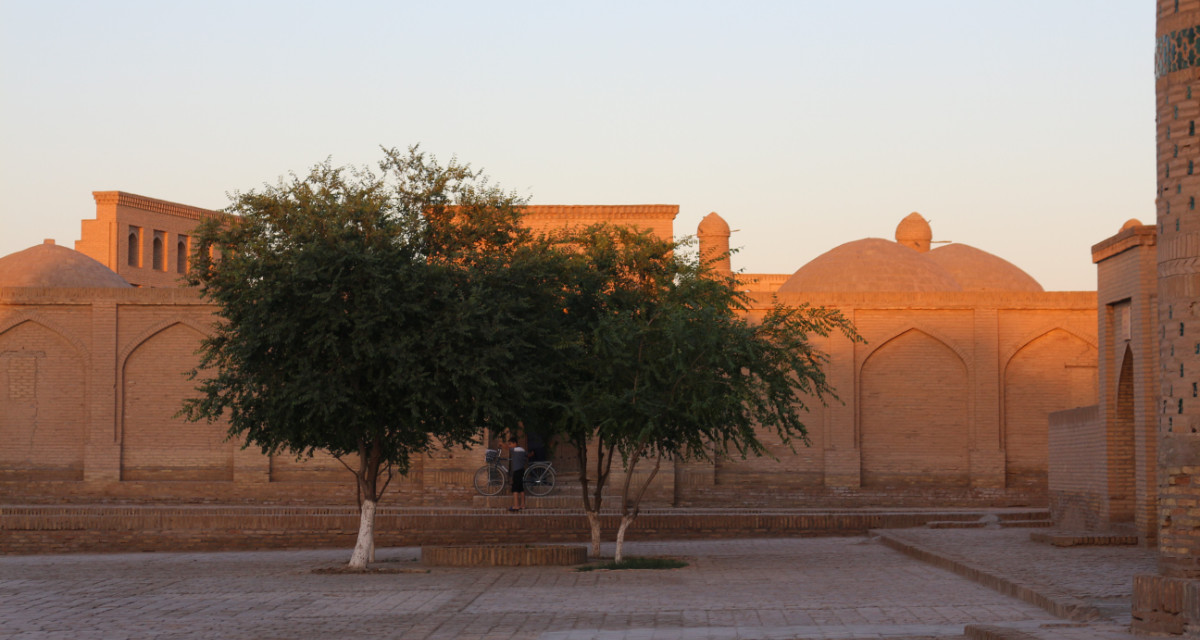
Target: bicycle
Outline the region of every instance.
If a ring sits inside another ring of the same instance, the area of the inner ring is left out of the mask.
[[[474,475],[474,487],[479,494],[486,496],[493,496],[501,493],[509,483],[508,458],[500,456],[500,452],[495,449],[487,449],[485,453],[485,465],[477,470]],[[527,464],[524,475],[525,492],[532,496],[541,497],[550,494],[556,486],[556,474],[551,461],[538,461]]]

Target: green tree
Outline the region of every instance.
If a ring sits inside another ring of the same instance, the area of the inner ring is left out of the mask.
[[[556,329],[554,312],[561,313],[556,255],[519,225],[522,200],[489,184],[480,173],[454,161],[443,167],[414,147],[405,152],[387,149],[377,171],[319,164],[302,176],[292,175],[273,186],[234,195],[228,224],[208,224],[197,233],[201,247],[188,280],[220,308],[214,334],[203,343],[197,397],[185,403],[183,414],[193,420],[229,419],[228,434],[273,455],[311,456],[317,450],[329,451],[354,473],[361,506],[360,531],[349,566],[363,569],[373,552],[375,506],[394,475],[407,472],[412,456],[436,447],[472,443],[483,425],[515,426],[521,408],[543,394],[537,372],[523,363],[539,361]]]
[[[625,531],[638,515],[640,503],[664,460],[684,461],[726,455],[762,455],[767,452],[759,435],[773,432],[785,442],[808,442],[803,417],[807,402],[835,397],[823,372],[826,356],[813,347],[808,337],[838,331],[853,340],[860,339],[850,323],[836,310],[804,305],[797,307],[776,306],[757,322],[748,317],[746,297],[733,278],[718,275],[684,246],[627,228],[598,226],[558,238],[572,249],[576,270],[567,297],[565,321],[571,325],[565,369],[558,377],[558,427],[579,453],[584,506],[592,531],[592,554],[599,555],[601,499],[617,457],[624,471],[616,559],[621,559]],[[639,463],[652,465],[639,483],[635,479]]]

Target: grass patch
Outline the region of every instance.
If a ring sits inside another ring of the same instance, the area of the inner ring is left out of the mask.
[[[688,566],[687,562],[675,558],[657,557],[634,557],[625,557],[621,562],[610,561],[604,563],[587,565],[579,567],[576,571],[611,570],[650,569],[654,570],[682,568]]]

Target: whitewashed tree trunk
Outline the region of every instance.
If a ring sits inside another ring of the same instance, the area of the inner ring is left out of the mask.
[[[634,518],[627,515],[623,515],[617,532],[614,559],[614,563],[620,563],[623,558],[623,544],[626,531],[628,527],[632,522]]]
[[[370,557],[373,555],[373,547],[374,519],[376,508],[376,501],[369,499],[364,499],[361,506],[360,526],[356,545],[348,566],[357,569],[366,569]]]
[[[601,554],[601,522],[598,512],[587,511],[586,514],[591,530],[591,557],[598,558]]]

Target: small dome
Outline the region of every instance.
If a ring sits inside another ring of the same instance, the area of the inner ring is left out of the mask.
[[[1124,223],[1120,229],[1120,231],[1125,231],[1132,228],[1143,226],[1142,222],[1135,218],[1131,218]]]
[[[1037,281],[1015,265],[995,255],[968,245],[955,243],[942,246],[926,254],[930,260],[936,263],[957,280],[964,291],[1008,291],[1043,292],[1043,288]]]
[[[698,234],[705,235],[716,235],[729,236],[731,233],[729,226],[716,212],[712,212],[700,221],[698,228]]]
[[[125,288],[132,287],[122,277],[99,262],[77,251],[55,245],[51,241],[0,258],[0,287],[36,287]]]
[[[931,226],[918,212],[912,212],[902,220],[896,228],[895,237],[897,243],[907,246],[920,252],[929,252],[932,238]]]
[[[928,259],[927,254],[919,253],[901,244],[878,238],[866,238],[841,245],[817,257],[799,269],[779,288],[779,292],[908,292],[961,291],[961,286],[943,268]]]

